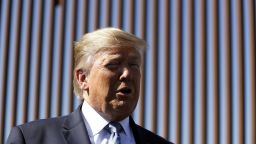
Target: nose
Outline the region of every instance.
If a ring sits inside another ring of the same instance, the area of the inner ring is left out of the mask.
[[[122,69],[122,71],[120,77],[120,81],[122,81],[126,80],[130,77],[130,73],[131,73],[129,68],[125,67]]]

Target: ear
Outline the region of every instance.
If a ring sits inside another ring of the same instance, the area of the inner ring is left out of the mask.
[[[80,88],[80,89],[84,90],[88,90],[89,86],[88,87],[87,75],[85,71],[85,70],[80,69],[75,72],[77,82]]]

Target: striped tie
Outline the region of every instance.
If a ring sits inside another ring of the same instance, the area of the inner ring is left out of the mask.
[[[107,130],[110,134],[109,141],[108,139],[108,144],[121,144],[120,135],[119,135],[122,131],[123,129],[120,123],[116,122],[110,122],[107,126],[106,128]]]

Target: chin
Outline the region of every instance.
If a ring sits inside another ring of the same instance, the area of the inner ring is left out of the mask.
[[[125,115],[120,115],[112,117],[112,120],[110,121],[121,121],[126,118],[130,116],[129,114]]]
[[[128,114],[132,113],[134,109],[131,104],[130,104],[126,102],[122,102],[118,104],[114,109],[116,112],[121,113],[128,113]]]
[[[114,111],[111,115],[111,121],[120,121],[126,118],[127,116],[128,118],[131,114],[130,110],[126,109],[128,108],[122,108],[124,109],[119,109]]]

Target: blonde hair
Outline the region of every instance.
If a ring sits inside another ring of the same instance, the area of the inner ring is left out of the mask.
[[[130,47],[134,48],[140,53],[142,58],[142,53],[144,52],[147,45],[145,41],[141,39],[130,33],[122,31],[122,30],[115,28],[103,28],[90,33],[85,34],[79,41],[75,42],[74,47],[74,53],[73,74],[73,82],[74,92],[76,96],[77,96],[81,99],[83,99],[83,91],[80,89],[75,76],[76,71],[80,69],[84,70],[88,75],[93,62],[93,58],[96,53],[102,50],[109,48],[117,48]]]

